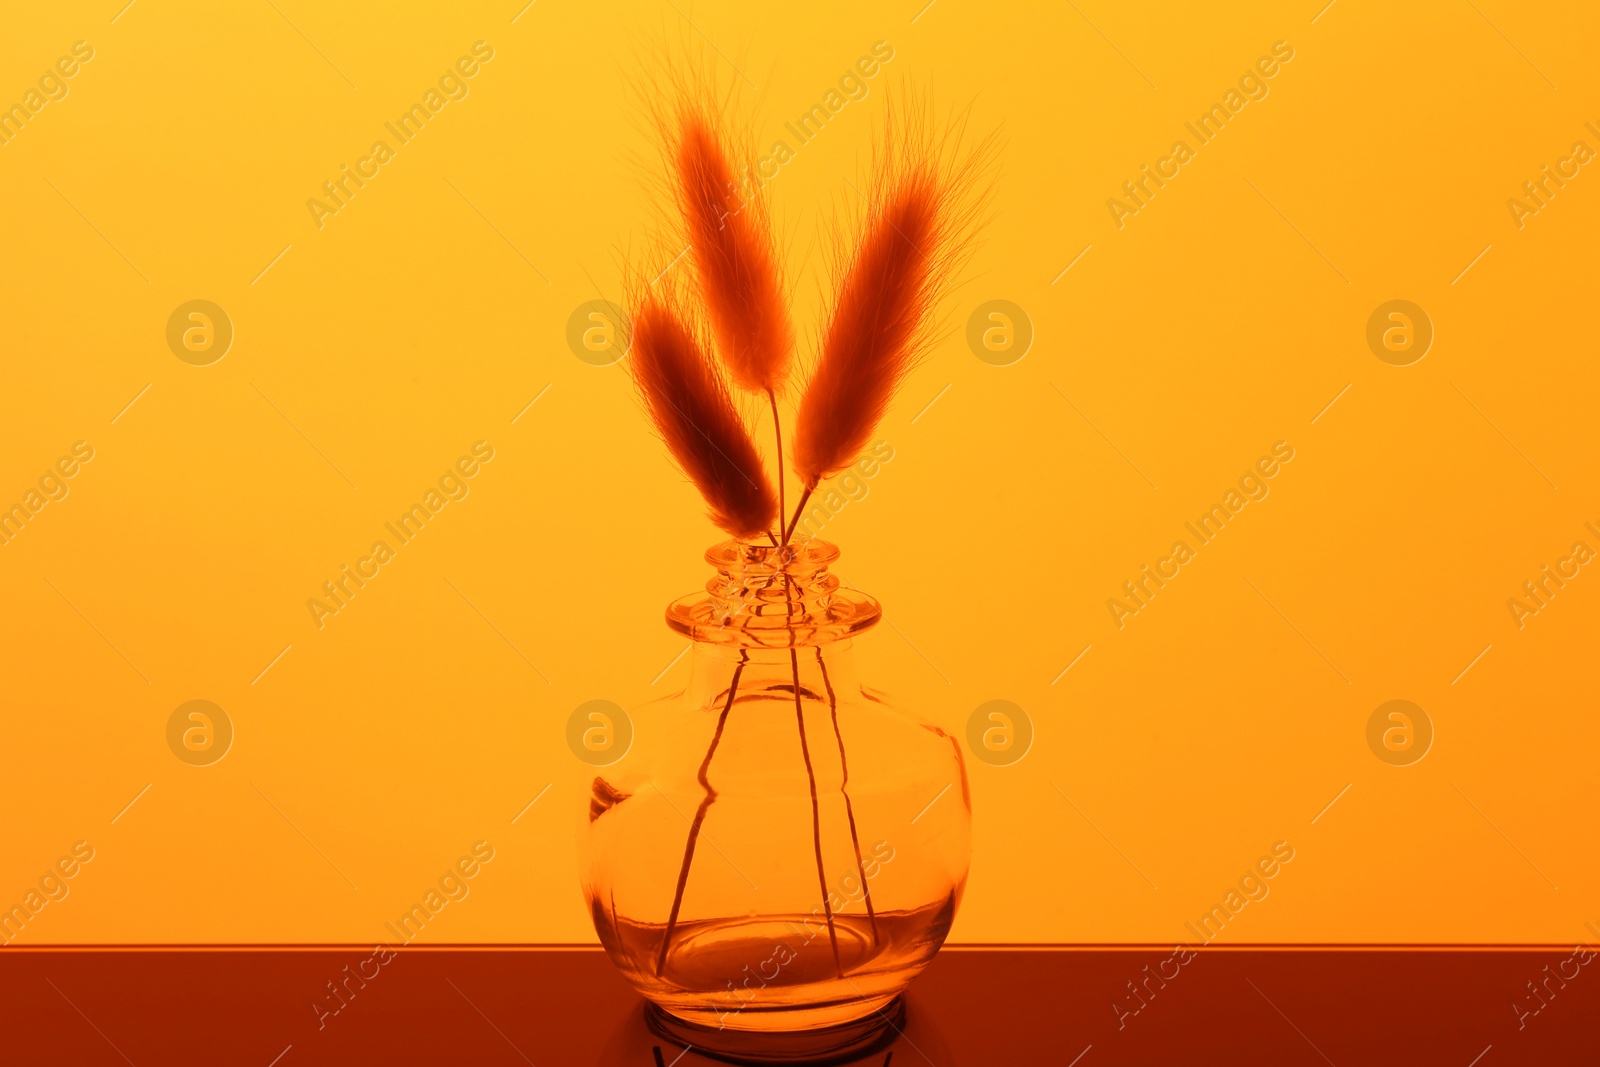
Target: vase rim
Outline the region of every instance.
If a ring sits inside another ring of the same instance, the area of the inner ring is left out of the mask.
[[[717,543],[706,550],[703,559],[720,570],[730,566],[773,566],[788,559],[790,570],[799,573],[799,568],[810,566],[823,567],[838,560],[842,552],[835,544],[817,538],[811,538],[804,540],[795,539],[784,545],[775,545],[762,541],[743,541],[732,539]]]
[[[837,545],[814,538],[782,545],[728,540],[710,547],[703,558],[719,572],[707,585],[706,591],[679,598],[667,606],[666,620],[670,628],[696,642],[752,647],[782,648],[830,644],[870,629],[883,615],[877,599],[843,583],[827,569],[841,555]],[[773,585],[779,575],[785,577],[783,586]]]

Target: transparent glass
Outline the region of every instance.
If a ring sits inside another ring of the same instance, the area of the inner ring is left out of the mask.
[[[893,1022],[899,995],[942,946],[962,896],[970,857],[970,803],[958,739],[896,708],[857,677],[850,640],[882,617],[876,600],[841,586],[827,568],[839,556],[836,547],[814,540],[784,548],[728,542],[707,551],[716,573],[706,592],[668,606],[668,624],[694,642],[687,688],[633,711],[634,746],[594,781],[580,845],[584,886],[597,932],[612,960],[653,1006],[652,1025],[687,1045],[749,1063],[863,1051]]]

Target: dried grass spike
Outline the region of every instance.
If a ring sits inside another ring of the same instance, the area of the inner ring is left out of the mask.
[[[825,333],[821,355],[798,409],[794,449],[794,464],[807,490],[855,460],[885,411],[896,386],[915,363],[927,318],[938,292],[945,226],[942,214],[946,196],[933,165],[921,162],[897,177],[883,201],[869,217],[853,261],[838,290],[832,317]]]
[[[681,113],[674,163],[682,212],[700,283],[701,295],[713,328],[719,353],[736,384],[747,390],[779,394],[788,375],[793,349],[793,335],[766,209],[753,182],[741,193],[723,136],[718,131],[708,109],[685,107]]]
[[[661,298],[651,295],[644,297],[634,314],[630,367],[653,420],[675,460],[696,485],[710,507],[710,516],[715,524],[736,538],[749,540],[771,529],[779,504],[755,446],[730,397],[725,382],[688,325]]]

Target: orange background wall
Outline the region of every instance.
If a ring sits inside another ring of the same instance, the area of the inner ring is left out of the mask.
[[[876,116],[890,88],[910,84],[1004,138],[992,226],[946,314],[951,329],[880,429],[896,457],[829,526],[848,579],[882,599],[891,623],[861,642],[866,678],[954,732],[987,699],[1020,704],[1037,732],[1031,752],[1008,768],[971,761],[976,852],[957,940],[1174,941],[1279,840],[1296,855],[1224,936],[1239,941],[1573,941],[1600,915],[1600,860],[1593,849],[1598,572],[1589,564],[1521,627],[1506,603],[1580,541],[1600,551],[1600,431],[1593,312],[1600,175],[1586,164],[1534,215],[1506,204],[1581,142],[1600,151],[1595,10],[1577,3],[1257,3],[1216,5],[817,3],[757,14],[730,3],[262,4],[105,0],[14,9],[0,38],[0,104],[18,100],[79,40],[94,54],[0,151],[0,504],[18,503],[79,440],[94,455],[0,552],[0,905],[19,899],[79,840],[95,853],[18,942],[368,941],[480,840],[495,858],[424,936],[435,941],[589,941],[572,844],[590,771],[564,745],[566,715],[589,698],[636,706],[684,680],[661,608],[705,579],[700,553],[717,535],[647,429],[622,369],[582,363],[565,344],[567,318],[583,301],[620,295],[621,249],[640,248],[652,211],[630,159],[648,154],[627,86],[663,40],[702,51],[724,81],[740,83],[763,147],[880,40],[894,57],[771,184],[803,324],[817,321],[826,220],[855,203]],[[458,499],[319,630],[305,604],[480,440],[494,449]],[[494,50],[456,99],[320,229],[306,205],[479,40]],[[1294,459],[1120,629],[1107,604],[1281,440]],[[194,367],[167,347],[168,316],[193,298],[224,308],[236,334],[225,359]],[[192,767],[167,747],[173,709],[197,698],[224,708],[236,735],[220,763]],[[1024,308],[1036,335],[1024,359],[996,367],[967,348],[967,318],[994,298]],[[1420,763],[1390,766],[1367,745],[1368,718],[1395,698],[1420,706],[1436,736]],[[1436,335],[1421,361],[1395,367],[1367,346],[1368,317],[1393,298],[1421,307]],[[1217,138],[1199,146],[1186,129],[1280,41],[1293,53]],[[1120,228],[1106,202],[1182,138],[1195,155]]]

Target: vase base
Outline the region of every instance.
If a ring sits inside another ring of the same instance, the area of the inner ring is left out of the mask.
[[[859,1019],[822,1028],[793,1031],[753,1031],[708,1027],[678,1018],[649,1001],[644,1012],[651,1032],[708,1057],[743,1065],[804,1065],[814,1067],[846,1063],[887,1048],[904,1028],[906,1010],[903,996],[896,996],[888,1005]]]

